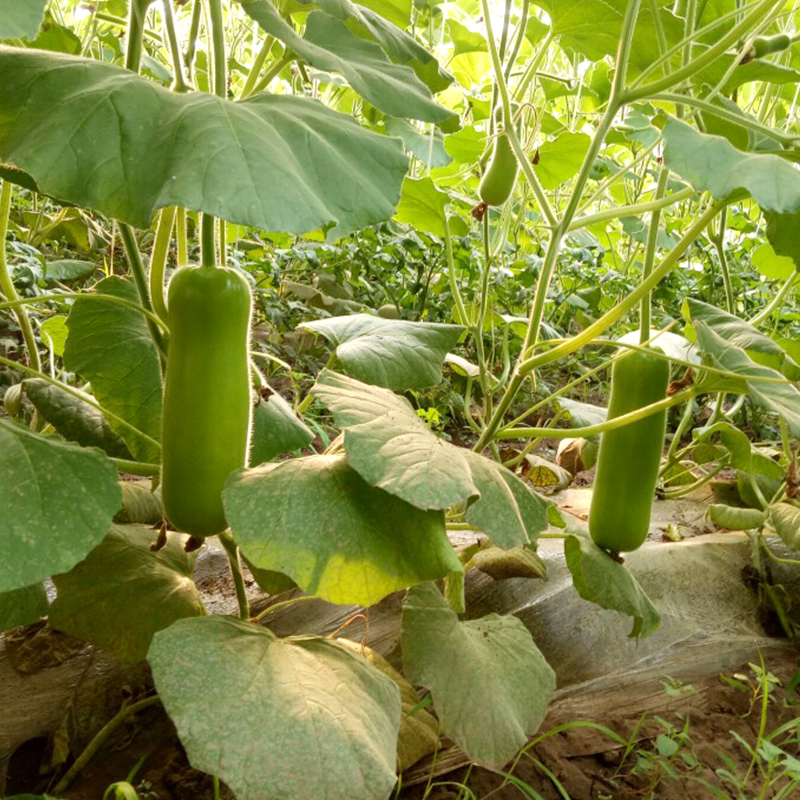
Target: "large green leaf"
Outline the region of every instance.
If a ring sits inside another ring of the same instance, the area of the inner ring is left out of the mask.
[[[391,320],[364,314],[356,314],[304,323],[300,327],[322,335],[336,346],[336,356],[345,371],[364,382],[398,391],[427,388],[440,382],[444,359],[448,351],[456,344],[465,328],[455,325]]]
[[[448,154],[444,147],[444,141],[440,132],[434,127],[430,133],[421,131],[413,124],[401,119],[388,118],[383,121],[388,135],[399,137],[403,143],[404,148],[413,155],[427,168],[448,166],[453,160]]]
[[[214,616],[182,620],[155,635],[149,657],[157,690],[194,767],[222,778],[240,800],[290,799],[295,800],[386,800],[396,781],[395,766],[400,713],[400,693],[396,684],[356,653],[333,640],[311,636],[280,639],[263,628],[231,618]]]
[[[781,373],[752,361],[742,349],[732,344],[717,334],[705,322],[697,321],[694,325],[699,348],[715,367],[728,371],[735,376],[731,382],[728,378],[722,378],[723,382],[729,383],[731,391],[746,392],[749,397],[759,405],[782,416],[795,434],[800,433],[800,392],[793,384],[788,382]],[[708,381],[700,385],[707,385],[709,391],[716,387],[715,376],[708,373]],[[721,383],[719,390],[725,389],[725,383]]]
[[[44,18],[44,12],[49,0],[0,0],[0,39],[26,38],[31,39],[35,37]]]
[[[794,263],[795,269],[800,270],[800,237],[796,236],[800,225],[800,209],[791,214],[780,214],[772,212],[765,212],[764,215],[767,223],[766,234],[776,254],[780,256],[791,258]]]
[[[710,504],[707,509],[708,518],[717,526],[729,530],[745,530],[760,529],[765,521],[765,513],[757,509],[736,507],[723,504]]]
[[[296,414],[290,405],[284,400],[282,396],[270,388],[265,388],[258,398],[253,411],[249,465],[256,466],[270,460],[278,455],[306,447],[314,438],[314,434]]]
[[[30,586],[21,588],[0,594],[0,633],[11,628],[32,623],[47,615],[48,611],[48,599],[43,583],[37,583]]]
[[[331,225],[342,232],[389,218],[394,210],[408,162],[398,141],[365,130],[352,119],[307,98],[262,93],[237,103],[203,93],[176,94],[125,70],[101,62],[20,49],[0,48],[0,83],[4,90],[0,111],[0,158],[30,173],[44,192],[97,210],[140,227],[148,227],[156,209],[176,204],[268,230],[302,233]],[[65,157],[64,142],[69,142],[69,158]]]
[[[131,459],[132,455],[122,438],[113,431],[101,411],[78,396],[46,380],[35,378],[24,380],[25,394],[43,418],[63,437],[86,447],[98,447],[111,456],[123,459]]]
[[[539,156],[535,171],[545,189],[554,189],[576,175],[579,170],[591,143],[590,137],[583,133],[574,133],[566,130],[554,139],[546,142],[538,149]]]
[[[800,509],[788,503],[779,503],[769,508],[767,515],[767,525],[777,533],[786,545],[794,550],[800,550]]]
[[[401,199],[394,217],[400,222],[412,225],[415,229],[439,236],[444,236],[446,219],[445,208],[449,200],[447,194],[437,189],[430,177],[416,178],[407,177],[403,183]]]
[[[159,357],[142,315],[134,309],[112,301],[88,297],[76,299],[67,321],[69,332],[64,353],[65,367],[81,375],[91,383],[93,393],[100,404],[155,441],[160,440],[162,390]],[[159,461],[160,450],[154,443],[143,438],[111,417],[107,423],[125,442],[136,458],[146,462]],[[95,287],[100,293],[113,295],[138,303],[138,295],[131,281],[115,276],[101,280]]]
[[[57,573],[69,570],[100,542],[108,530],[122,499],[117,470],[109,459],[99,451],[86,449],[52,438],[46,438],[4,419],[0,419],[0,564],[4,565],[0,573],[0,593],[27,587]]]
[[[409,25],[412,5],[412,0],[361,0],[360,5],[372,10],[399,26],[404,28]]]
[[[258,568],[279,571],[293,578],[305,591],[335,603],[374,604],[393,591],[407,587],[424,580],[440,578],[463,569],[446,536],[443,513],[436,511],[423,511],[379,489],[372,488],[348,464],[344,456],[313,456],[239,471],[231,476],[224,494],[226,518],[246,558]]]
[[[536,535],[547,527],[545,502],[508,469],[467,449],[457,447],[438,438],[419,418],[406,400],[382,388],[366,385],[348,377],[325,370],[320,375],[312,391],[333,410],[336,423],[345,429],[345,448],[351,466],[369,483],[424,509],[444,509],[462,501],[471,501],[466,514],[468,521],[481,528],[501,547],[508,548],[535,541]]]
[[[315,5],[347,25],[357,35],[377,42],[394,62],[410,66],[417,75],[434,93],[444,90],[452,83],[453,77],[440,68],[434,56],[422,47],[413,36],[397,27],[393,22],[405,26],[406,22],[400,22],[399,17],[391,16],[387,19],[378,6],[384,4],[379,0],[370,0],[361,4],[354,3],[349,0],[297,0],[300,5]]]
[[[491,614],[476,620],[460,621],[434,584],[428,583],[410,589],[403,608],[402,648],[405,671],[411,680],[430,689],[434,705],[443,728],[475,762],[497,769],[503,766],[539,727],[543,720],[555,686],[555,675],[522,622],[514,617]]]
[[[664,128],[664,164],[699,191],[709,191],[715,199],[726,199],[738,190],[747,190],[764,210],[787,213],[800,209],[800,172],[787,161],[775,155],[747,153],[736,149],[724,137],[705,134],[670,116]]]
[[[614,610],[632,617],[634,621],[630,637],[647,637],[657,629],[660,623],[660,615],[640,585],[627,569],[591,540],[588,535],[574,531],[564,539],[566,562],[571,574],[575,588],[580,596],[606,609]]]
[[[765,455],[754,445],[750,441],[745,433],[726,421],[720,421],[713,425],[694,429],[693,434],[694,439],[701,443],[710,442],[715,436],[719,436],[720,441],[730,456],[729,465],[735,469],[764,476],[773,480],[782,480],[784,476],[784,469],[775,461]]]
[[[736,57],[731,53],[725,53],[697,73],[693,78],[694,83],[715,86],[722,82],[727,76],[722,92],[726,94],[732,94],[737,88],[748,83],[757,82],[771,83],[779,85],[797,83],[800,79],[800,73],[793,69],[763,59],[755,59],[745,64],[740,64],[730,71]],[[702,48],[697,48],[695,57],[701,56]]]
[[[412,118],[432,122],[441,121],[452,116],[452,112],[436,103],[432,98],[429,90],[409,67],[398,65],[389,60],[379,45],[359,37],[350,31],[343,22],[321,11],[313,11],[307,16],[304,37],[299,36],[283,18],[276,7],[267,0],[241,0],[242,9],[267,33],[273,35],[314,68],[342,74],[353,88],[374,106],[390,116]]]
[[[402,713],[398,738],[397,757],[397,771],[402,771],[415,764],[420,759],[436,750],[439,743],[439,722],[430,713],[420,706],[420,698],[412,684],[379,654],[362,643],[342,638],[338,642],[361,655],[382,673],[392,679],[400,689]]]
[[[608,55],[616,55],[624,15],[627,7],[627,0],[536,0],[536,4],[545,10],[550,17],[552,35],[559,36],[562,47],[581,53],[591,60],[596,61]],[[630,60],[632,65],[641,69],[650,65],[659,50],[659,41],[651,10],[652,6],[644,3],[640,8],[632,41]],[[665,9],[659,11],[660,24],[669,46],[675,44],[681,37],[683,22]]]
[[[192,577],[194,558],[183,550],[183,538],[177,534],[169,535],[167,545],[156,551],[151,550],[159,534],[151,528],[133,525],[113,527],[106,537],[86,558],[67,573],[55,576],[54,580],[58,593],[50,611],[50,623],[55,629],[113,651],[123,659],[134,662],[145,659],[154,633],[168,627],[177,620],[186,617],[202,615],[205,611]]]
[[[792,380],[800,380],[800,369],[778,343],[762,333],[749,323],[721,309],[690,297],[684,301],[685,316],[693,322],[702,321],[725,341],[746,351],[756,362],[783,372]]]

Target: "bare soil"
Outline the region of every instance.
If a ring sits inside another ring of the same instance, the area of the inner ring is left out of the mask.
[[[752,746],[757,741],[761,719],[760,701],[754,701],[755,678],[747,664],[736,670],[741,687],[732,686],[715,676],[663,692],[664,705],[641,719],[638,715],[605,717],[592,714],[587,720],[606,726],[634,744],[628,749],[594,727],[582,726],[551,735],[529,749],[513,768],[513,775],[539,794],[528,794],[489,770],[464,767],[430,778],[437,771],[423,765],[408,771],[401,800],[489,800],[512,800],[538,796],[546,800],[646,800],[701,800],[724,797],[739,798],[737,791],[716,773],[721,767],[744,777],[750,765],[750,756],[734,736],[734,732]],[[59,794],[65,800],[99,800],[110,783],[124,779],[140,758],[145,760],[133,781],[143,800],[213,800],[212,778],[191,768],[173,726],[158,706],[140,714],[135,721],[119,730],[100,753],[92,759],[69,790]],[[800,759],[800,696],[788,689],[800,669],[800,654],[789,653],[775,658],[767,667],[781,682],[770,694],[766,718],[766,735],[787,723],[798,721],[793,734],[780,740],[787,755]],[[38,749],[35,745],[13,757],[8,778],[7,794],[51,791],[56,777],[38,773],[46,749],[44,739]],[[762,796],[763,775],[755,768],[743,797],[769,800],[785,783],[781,781]],[[577,719],[560,717],[557,710],[545,722],[538,735]],[[664,755],[672,746],[663,740],[686,729],[687,733],[676,753]],[[457,785],[465,783],[473,794],[459,795]],[[223,799],[234,797],[223,787]],[[716,787],[722,794],[716,794],[704,784]]]
[[[489,770],[465,767],[410,787],[401,794],[401,800],[465,800],[474,796],[478,800],[519,800],[523,797],[566,800],[559,787],[573,800],[702,800],[727,797],[765,800],[775,797],[788,780],[779,780],[762,795],[766,777],[756,765],[742,795],[732,783],[723,781],[717,771],[726,769],[743,779],[751,765],[751,757],[736,735],[753,747],[758,740],[761,717],[761,700],[754,701],[756,680],[747,664],[733,674],[749,677],[750,691],[730,685],[717,676],[678,688],[673,699],[665,690],[663,710],[655,711],[642,720],[640,716],[592,716],[589,721],[606,726],[634,745],[630,750],[595,728],[577,727],[551,736],[530,748],[513,769],[513,775],[538,794],[530,794]],[[786,723],[797,722],[792,735],[776,740],[790,757],[800,758],[800,695],[789,689],[800,670],[800,654],[789,654],[766,666],[782,682],[770,694],[766,716],[766,736]],[[687,734],[675,754],[658,756],[659,751],[669,753],[673,746],[663,740],[685,730]],[[539,735],[562,724],[576,721],[552,716],[544,722]],[[473,794],[459,795],[459,784],[465,784]],[[783,796],[795,800],[800,797],[800,789]]]

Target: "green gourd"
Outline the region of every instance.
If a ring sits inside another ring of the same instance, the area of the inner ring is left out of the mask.
[[[589,518],[589,531],[595,543],[613,552],[626,552],[636,550],[646,539],[650,522],[652,505],[665,437],[666,411],[662,411],[624,426],[604,432],[601,439]],[[646,351],[635,351],[613,363],[608,419],[613,419],[664,399],[669,381],[669,361]]]
[[[221,267],[185,267],[176,272],[168,287],[168,306],[170,333],[162,416],[162,495],[166,516],[172,526],[197,538],[218,534],[227,528],[221,495],[229,473],[246,465],[252,404],[249,368],[249,334],[252,299],[249,285],[238,271]]]
[[[753,58],[761,58],[776,53],[784,51],[790,47],[792,41],[789,34],[782,33],[771,36],[762,36],[756,37],[753,41]]]
[[[518,162],[506,133],[502,131],[495,137],[493,152],[487,168],[482,177],[479,187],[479,196],[482,202],[489,206],[499,206],[505,203],[513,192],[518,170]]]

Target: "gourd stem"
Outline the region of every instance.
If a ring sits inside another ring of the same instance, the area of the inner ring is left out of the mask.
[[[216,221],[214,216],[204,213],[201,217],[201,264],[205,267],[213,267],[217,264],[216,241]]]
[[[219,534],[219,538],[227,554],[236,595],[241,619],[246,620],[250,620],[249,600],[248,602],[242,569],[242,564],[239,550],[230,533],[224,532]]]
[[[227,69],[225,47],[225,34],[221,0],[207,0],[212,57],[213,75],[212,86],[214,95],[224,99],[227,93]],[[211,214],[204,213],[201,222],[201,264],[206,267],[212,267],[224,262],[218,261],[216,220]]]
[[[53,789],[53,793],[57,795],[67,790],[77,776],[117,729],[122,724],[132,715],[161,702],[159,696],[152,696],[123,707],[95,736],[89,743],[67,772]]]
[[[187,216],[185,207],[179,207],[177,210],[177,228],[176,232],[177,248],[177,266],[184,266],[189,264],[187,230]]]
[[[12,196],[12,184],[7,181],[0,181],[0,291],[7,301],[14,302],[20,299],[12,280],[8,265],[6,244]],[[31,322],[25,305],[12,306],[22,334],[31,368],[37,371],[41,371],[41,362]]]
[[[167,322],[167,308],[164,295],[164,278],[168,252],[176,213],[175,206],[164,208],[160,211],[149,269],[149,290],[155,313],[163,320]]]

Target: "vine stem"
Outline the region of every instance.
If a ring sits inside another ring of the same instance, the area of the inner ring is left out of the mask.
[[[692,399],[699,393],[695,388],[690,387],[676,393],[672,396],[595,425],[576,428],[555,428],[545,427],[513,428],[501,430],[495,434],[495,439],[540,438],[546,437],[558,439],[573,438],[587,438],[618,428],[645,418]]]
[[[620,206],[573,219],[568,227],[568,231],[584,228],[597,223],[619,218],[625,216],[634,216],[649,212],[653,212],[690,198],[698,192],[693,187],[688,187],[668,196],[663,196],[650,201],[624,206]]]
[[[154,310],[149,291],[147,276],[133,228],[125,223],[120,223],[119,228],[127,258],[142,306],[153,315]],[[161,359],[162,373],[164,366],[165,345],[159,326],[157,326],[148,315],[147,324],[151,337],[160,353]]]
[[[258,624],[267,616],[278,609],[304,602],[321,599],[315,595],[301,595],[296,597],[274,604],[265,609],[255,617],[250,620],[252,622]]]
[[[488,210],[483,219],[483,238],[484,266],[481,278],[478,314],[474,334],[478,357],[479,377],[484,403],[484,413],[487,419],[491,416],[491,392],[488,373],[489,365],[487,364],[483,338],[484,325],[489,302],[489,281],[492,259],[489,238],[489,215]]]
[[[5,299],[13,303],[20,300],[9,271],[7,256],[7,237],[12,195],[12,184],[7,181],[0,181],[0,290]],[[37,371],[41,371],[41,361],[29,315],[24,304],[13,306],[15,316],[20,327],[31,367]]]
[[[258,82],[252,90],[250,94],[255,94],[265,90],[276,76],[289,64],[295,60],[295,56],[290,54],[285,54],[270,67],[262,78]]]
[[[160,474],[161,468],[159,464],[154,464],[123,459],[115,458],[109,459],[114,462],[120,472],[143,477],[155,477]]]
[[[91,299],[114,302],[137,311],[165,331],[168,330],[166,324],[151,311],[127,299],[113,295],[98,293],[65,292],[61,293],[44,294],[33,297],[18,298],[12,301],[0,302],[0,310],[19,307],[36,303],[67,298],[84,299]]]
[[[119,726],[123,723],[132,715],[161,702],[159,696],[152,696],[123,707],[95,736],[86,747],[67,772],[53,789],[54,794],[60,794],[67,790],[76,777],[92,758],[102,747]]]
[[[484,19],[487,31],[487,37],[496,87],[500,95],[503,111],[503,118],[506,122],[504,129],[519,164],[535,196],[543,214],[551,226],[556,224],[556,216],[530,163],[519,140],[514,125],[509,122],[513,120],[513,115],[507,86],[503,76],[502,63],[494,37],[489,7],[488,0],[481,0]],[[544,52],[544,46],[539,51],[543,58]]]
[[[643,85],[637,88],[631,88],[627,90],[622,98],[625,104],[630,104],[670,89],[693,77],[700,71],[711,64],[731,47],[778,4],[773,0],[763,0],[715,43],[699,56],[680,68],[658,80]]]
[[[140,65],[143,48],[144,23],[146,14],[152,0],[130,0],[130,6],[128,23],[125,65],[126,69],[138,73]]]
[[[459,317],[460,324],[467,324],[467,319],[466,310],[458,283],[456,273],[452,245],[452,239],[449,222],[449,218],[445,213],[444,218],[444,230],[445,252],[448,269],[448,275],[450,287]]]
[[[792,273],[767,306],[749,320],[748,321],[750,325],[757,326],[767,319],[781,306],[787,295],[794,287],[800,275],[794,271]]]
[[[227,91],[227,70],[225,46],[225,34],[221,0],[207,0],[212,57],[213,75],[212,86],[214,94],[220,98],[225,98]],[[211,214],[203,213],[201,221],[201,264],[205,267],[214,267],[218,265],[217,242],[217,226],[215,218]]]
[[[252,94],[264,65],[275,43],[275,37],[269,34],[264,39],[254,60],[246,79],[243,89],[242,88],[240,99],[244,99]]]
[[[653,270],[659,229],[661,211],[660,207],[653,210],[651,217],[642,272],[642,282],[648,279]],[[651,321],[651,292],[647,292],[640,301],[640,343],[644,344],[650,339]],[[663,166],[659,174],[655,196],[656,200],[663,199],[666,189],[670,170]]]
[[[169,44],[171,58],[175,75],[174,82],[171,88],[174,92],[183,93],[190,91],[192,88],[185,78],[183,72],[183,61],[172,9],[171,0],[162,0],[162,18],[167,40]]]
[[[184,60],[187,72],[187,80],[191,82],[196,52],[197,42],[199,35],[201,21],[203,9],[202,4],[203,0],[194,0],[194,4],[190,24],[190,30]]]
[[[249,603],[246,592],[239,549],[230,533],[224,532],[219,535],[220,541],[227,554],[238,604],[241,619],[246,620],[250,620],[250,614]]]
[[[187,213],[184,207],[177,208],[176,231],[177,253],[177,266],[184,266],[189,264],[187,229]]]
[[[599,125],[574,184],[573,191],[562,219],[557,223],[553,214],[554,226],[538,279],[523,347],[507,389],[475,446],[478,453],[489,444],[503,417],[523,383],[526,373],[522,371],[523,362],[530,347],[537,342],[545,307],[547,295],[563,239],[578,208],[581,196],[591,173],[591,169],[622,102],[620,98],[624,91],[625,79],[635,23],[641,0],[630,0],[626,9],[617,54],[616,70],[607,109]],[[501,83],[500,88],[506,118],[510,119],[510,106],[507,92],[498,63],[495,69],[495,78]],[[488,0],[482,0],[493,64],[496,63],[497,50],[493,46]],[[509,126],[509,139],[513,142],[513,126]],[[526,160],[522,167],[530,167]]]
[[[726,205],[725,201],[717,201],[711,205],[689,229],[684,236],[653,272],[648,279],[642,282],[629,296],[576,336],[560,345],[538,356],[527,358],[520,363],[492,417],[474,448],[479,453],[494,436],[523,381],[527,373],[543,365],[570,355],[585,346],[633,309],[643,296],[648,292],[676,266],[680,258],[694,240],[705,228],[713,217]],[[524,351],[519,358],[525,358]]]
[[[682,94],[667,92],[660,92],[649,99],[669,102],[688,106],[708,113],[752,131],[772,138],[789,147],[795,146],[800,139],[800,136],[785,134],[759,122],[752,118],[729,111],[723,106],[714,104],[704,99],[695,98]]]
[[[720,216],[718,232],[715,236],[711,231],[709,234],[709,238],[714,245],[717,252],[722,275],[725,293],[727,310],[730,314],[735,314],[735,303],[730,273],[724,246],[724,239],[726,230],[727,218],[727,209],[723,209]]]
[[[629,0],[622,26],[616,60],[616,67],[607,109],[600,122],[579,171],[563,216],[552,233],[545,259],[540,272],[534,296],[534,301],[520,358],[523,358],[529,347],[536,344],[538,340],[549,288],[565,234],[578,209],[585,186],[589,179],[593,165],[617,114],[622,105],[620,98],[624,91],[625,80],[635,24],[640,6],[640,0]]]

